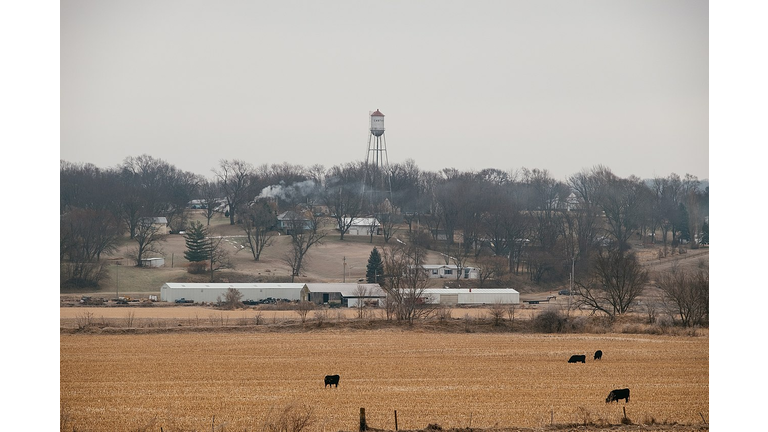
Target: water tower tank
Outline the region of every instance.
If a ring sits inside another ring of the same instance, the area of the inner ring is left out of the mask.
[[[384,125],[384,115],[377,109],[376,111],[370,114],[370,128],[371,134],[377,137],[383,135],[385,130]]]

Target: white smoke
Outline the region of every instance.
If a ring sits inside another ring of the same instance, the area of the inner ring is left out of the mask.
[[[313,180],[307,180],[286,186],[283,182],[263,188],[257,198],[277,198],[283,200],[298,200],[311,194],[316,190],[317,186]]]

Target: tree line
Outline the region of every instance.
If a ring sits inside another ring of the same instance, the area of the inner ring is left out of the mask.
[[[179,169],[163,160],[144,155],[126,158],[120,165],[109,168],[60,161],[60,197],[62,285],[96,286],[106,273],[101,257],[115,252],[118,239],[126,236],[133,242],[131,257],[140,266],[144,257],[155,252],[167,232],[152,221],[163,216],[171,233],[190,230],[189,209],[193,206],[208,223],[218,211],[243,230],[244,246],[250,250],[255,261],[270,243],[280,214],[291,216],[282,225],[291,235],[293,250],[285,259],[297,277],[309,247],[321,242],[325,233],[318,230],[321,216],[330,221],[342,241],[356,218],[375,216],[387,244],[398,233],[410,243],[441,252],[446,261],[462,267],[471,261],[479,268],[481,283],[497,279],[503,274],[525,275],[533,283],[568,281],[572,272],[584,279],[594,272],[596,261],[630,256],[633,242],[659,243],[671,250],[686,242],[693,248],[708,242],[708,188],[694,176],[673,174],[647,179],[618,177],[607,167],[597,165],[560,180],[539,169],[461,171],[450,167],[437,172],[421,170],[412,159],[392,165],[384,172],[359,160],[330,167],[278,164],[257,166],[242,160],[220,160],[209,178]]]

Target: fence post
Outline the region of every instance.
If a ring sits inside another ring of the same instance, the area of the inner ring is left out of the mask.
[[[395,429],[395,431],[398,431],[397,413],[397,412],[398,411],[394,410]]]
[[[365,408],[360,407],[360,420],[359,431],[362,432],[367,430],[367,428],[365,416]]]

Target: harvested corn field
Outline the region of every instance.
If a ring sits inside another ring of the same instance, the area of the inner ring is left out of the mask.
[[[471,334],[422,333],[396,330],[344,331],[293,333],[202,333],[126,335],[61,334],[60,339],[60,391],[62,426],[69,430],[96,431],[162,430],[167,431],[211,430],[256,431],[280,417],[311,413],[309,431],[358,430],[360,408],[365,408],[368,427],[395,430],[395,410],[399,429],[418,429],[434,423],[446,428],[537,427],[554,424],[619,424],[625,407],[627,416],[634,423],[671,423],[700,424],[709,415],[708,338],[612,334],[589,335]],[[609,391],[621,388],[631,389],[630,402],[604,403]],[[339,388],[324,387],[323,379],[326,374],[340,374]],[[586,363],[568,364],[571,354],[586,354]],[[604,351],[602,360],[591,359],[597,349]],[[289,406],[293,413],[282,413]]]

